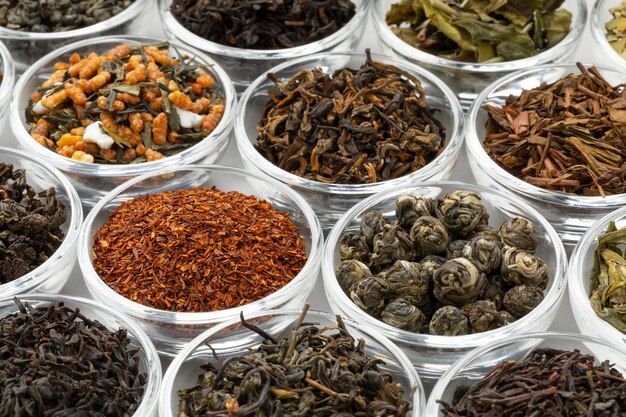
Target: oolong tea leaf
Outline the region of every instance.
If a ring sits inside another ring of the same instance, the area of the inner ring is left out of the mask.
[[[604,25],[607,31],[606,36],[607,40],[616,52],[622,56],[622,58],[626,59],[626,1],[616,7],[609,10],[614,17]]]
[[[553,46],[565,37],[570,29],[572,16],[570,12],[559,8],[564,0],[405,0],[392,5],[385,19],[396,35],[410,45],[425,52],[444,58],[466,62],[480,62],[490,63],[517,60],[532,56]]]

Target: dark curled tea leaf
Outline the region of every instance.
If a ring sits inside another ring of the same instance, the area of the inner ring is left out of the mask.
[[[64,235],[60,227],[65,221],[65,214],[64,205],[57,200],[54,187],[37,193],[26,181],[26,174],[24,170],[13,170],[13,166],[8,163],[0,163],[0,284],[8,283],[27,274],[45,262],[61,245]]]
[[[250,49],[278,49],[289,48],[314,42],[330,35],[342,28],[355,15],[355,4],[348,0],[258,0],[254,1],[244,0],[173,0],[171,8],[171,12],[181,25],[195,34],[213,42],[232,47]]]
[[[626,188],[626,94],[623,84],[611,86],[595,67],[586,68],[578,63],[580,74],[569,74],[550,84],[544,83],[530,90],[523,90],[519,96],[508,96],[503,106],[485,105],[483,109],[487,112],[486,133],[483,145],[488,155],[507,172],[533,185],[552,191],[587,196],[601,196],[625,193]]]
[[[419,80],[400,68],[373,60],[367,51],[366,63],[358,70],[343,68],[329,75],[319,68],[301,71],[288,81],[280,81],[272,74],[267,75],[278,88],[269,92],[270,100],[267,104],[258,127],[257,149],[267,159],[284,170],[301,177],[326,183],[352,184],[371,183],[393,179],[409,174],[427,165],[442,151],[445,138],[445,128],[432,114],[432,110],[427,106],[425,93]]]
[[[139,371],[138,350],[132,346],[125,329],[111,331],[97,321],[88,319],[77,309],[70,309],[62,303],[39,307],[33,307],[15,299],[20,311],[3,317],[0,323],[0,417],[74,416],[131,417],[143,398],[146,374]]]
[[[579,350],[567,351],[538,347],[519,360],[512,360],[501,363],[489,371],[481,380],[466,388],[464,395],[452,404],[439,400],[445,410],[442,415],[446,417],[507,417],[514,416],[623,417],[626,413],[626,380],[618,370],[610,365],[608,360],[596,366],[593,355],[582,354]]]
[[[384,362],[366,354],[366,342],[361,339],[355,341],[338,315],[336,326],[321,327],[311,324],[302,324],[306,311],[290,332],[290,337],[272,341],[264,331],[256,330],[265,340],[259,347],[245,354],[231,357],[216,364],[208,363],[203,368],[207,371],[198,377],[198,385],[179,391],[179,417],[240,416],[248,415],[253,416],[405,416],[411,409],[412,403],[404,398],[404,389],[391,373],[383,369]],[[255,326],[241,318],[246,327],[255,331]]]

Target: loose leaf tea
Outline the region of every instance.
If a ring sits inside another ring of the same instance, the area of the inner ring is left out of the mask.
[[[60,227],[65,221],[65,207],[56,197],[56,190],[52,188],[39,192],[27,183],[25,170],[21,169],[14,170],[12,164],[6,163],[0,163],[0,284],[6,284],[29,273],[45,262],[58,249],[62,242],[64,234]]]
[[[623,84],[611,86],[595,67],[586,68],[578,63],[580,74],[569,74],[550,84],[544,83],[530,90],[523,90],[519,96],[510,95],[501,107],[489,104],[483,107],[487,114],[486,133],[483,145],[488,155],[500,166],[508,172],[532,185],[556,192],[588,196],[620,194],[626,192],[626,142],[622,139],[626,132],[626,94]]]
[[[549,273],[546,263],[534,254],[537,244],[533,224],[525,218],[515,217],[504,222],[498,230],[488,225],[489,215],[479,196],[473,192],[458,190],[438,199],[409,195],[400,196],[396,201],[396,220],[385,218],[381,212],[374,210],[362,214],[359,233],[348,233],[343,235],[340,242],[340,263],[335,272],[339,285],[355,304],[371,316],[399,329],[417,332],[451,336],[482,332],[502,327],[529,313],[543,300],[543,292],[547,288]]]
[[[197,63],[194,58],[179,55],[176,59],[168,53],[169,43],[153,45],[118,45],[101,55],[94,52],[84,56],[74,53],[67,62],[57,62],[51,75],[31,96],[26,112],[29,133],[38,143],[63,156],[85,163],[122,164],[155,161],[180,152],[196,144],[205,138],[217,127],[224,113],[224,98],[207,66]]]
[[[358,70],[344,68],[327,75],[321,68],[301,71],[288,81],[280,81],[271,73],[267,77],[274,82],[278,89],[269,91],[270,98],[258,127],[257,150],[267,159],[282,169],[304,178],[327,183],[351,184],[372,183],[396,178],[413,172],[425,166],[442,151],[445,138],[445,128],[433,115],[433,111],[427,106],[425,92],[419,80],[400,68],[373,60],[368,50],[365,64]]]
[[[423,51],[443,58],[466,62],[492,63],[522,59],[532,56],[555,45],[566,36],[570,29],[572,16],[570,12],[564,9],[559,9],[564,0],[404,0],[392,5],[385,19],[395,34],[406,43]]]
[[[157,309],[184,312],[207,312],[237,307],[260,299],[280,289],[292,280],[304,266],[307,257],[302,239],[288,214],[274,209],[269,202],[236,192],[222,192],[213,187],[175,190],[137,197],[121,203],[94,237],[93,265],[100,278],[114,290],[128,299]]]
[[[618,6],[609,10],[614,17],[604,25],[607,31],[606,39],[616,52],[626,59],[626,1]]]
[[[445,410],[441,413],[445,417],[480,417],[484,416],[501,417],[519,416],[620,417],[626,415],[626,378],[606,360],[599,365],[594,365],[594,356],[582,354],[579,350],[567,351],[538,347],[519,360],[509,360],[498,365],[492,369],[481,379],[469,387],[461,388],[454,396],[453,405],[439,400]]]
[[[355,4],[348,0],[258,0],[254,1],[244,0],[209,0],[205,1],[187,0],[173,0],[170,10],[172,14],[180,24],[193,33],[210,41],[227,46],[239,48],[266,50],[289,48],[315,42],[336,32],[348,23],[355,14]]]
[[[129,417],[133,415],[143,398],[147,375],[139,370],[138,349],[132,345],[125,329],[111,331],[97,321],[87,318],[77,309],[72,309],[61,303],[38,307],[34,307],[15,299],[20,311],[0,318],[0,384],[2,394],[0,398],[0,417],[76,416]]]
[[[258,347],[244,354],[230,357],[215,364],[210,362],[203,366],[205,373],[199,375],[197,386],[179,391],[179,417],[230,416],[240,415],[269,416],[405,416],[411,409],[412,403],[404,398],[404,387],[382,366],[385,362],[366,353],[366,342],[362,339],[354,340],[339,315],[337,325],[321,327],[313,324],[302,324],[306,311],[291,330],[289,338],[276,339],[242,318],[242,324],[265,339]]]
[[[626,228],[618,229],[612,220],[608,226],[606,231],[598,237],[598,245],[595,251],[593,269],[590,284],[590,302],[596,314],[626,335],[626,256],[625,252],[626,244]]]
[[[106,20],[118,14],[133,4],[135,0],[60,0],[56,1],[44,0],[3,0],[0,6],[0,25],[12,30],[41,33],[50,32],[61,32],[84,28]]]

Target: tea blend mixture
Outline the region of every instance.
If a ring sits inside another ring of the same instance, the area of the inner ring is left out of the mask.
[[[65,221],[65,206],[56,199],[56,190],[52,188],[39,192],[27,183],[25,170],[21,169],[14,170],[12,164],[6,163],[0,163],[0,284],[5,284],[21,277],[32,271],[42,264],[58,249],[62,242],[64,234],[60,227]]]
[[[413,47],[442,58],[465,62],[493,63],[517,60],[529,57],[552,47],[564,38],[570,30],[572,17],[571,12],[560,8],[565,0],[509,0],[495,1],[473,0],[403,0],[392,5],[386,16],[386,21],[398,37]]]
[[[216,128],[224,114],[224,97],[207,66],[199,64],[194,58],[179,56],[175,58],[168,53],[169,43],[152,45],[118,45],[102,55],[94,52],[84,56],[74,53],[68,62],[57,62],[54,67],[56,71],[32,94],[26,113],[29,133],[38,143],[63,156],[85,163],[122,164],[155,161],[180,152],[200,142]]]
[[[58,0],[54,1],[46,0],[3,0],[0,4],[0,26],[17,31],[42,33],[49,32],[61,32],[84,28],[106,20],[118,14],[133,4],[135,0]]]
[[[522,359],[503,362],[492,369],[479,381],[469,387],[456,393],[452,405],[440,401],[444,408],[443,417],[477,417],[487,416],[500,417],[519,416],[620,417],[626,415],[626,380],[622,374],[607,361],[595,366],[594,356],[583,354],[579,350],[567,351],[545,348],[538,348],[525,355]]]
[[[204,1],[188,0],[173,0],[170,10],[172,14],[180,24],[193,33],[207,40],[230,47],[249,49],[268,50],[290,48],[315,42],[336,32],[348,23],[355,14],[355,4],[348,0],[258,0],[254,1],[244,0],[208,0]]]
[[[368,49],[365,64],[359,69],[342,68],[329,75],[319,68],[301,71],[288,81],[278,80],[272,73],[267,76],[276,84],[276,89],[269,92],[270,97],[258,126],[257,150],[268,160],[282,169],[301,177],[326,183],[349,184],[373,183],[396,178],[409,174],[427,165],[444,149],[445,128],[433,115],[434,111],[427,106],[425,91],[418,79],[400,68],[373,60]]]
[[[606,231],[598,237],[598,243],[594,255],[594,264],[591,278],[590,299],[592,307],[598,316],[626,335],[626,255],[624,250],[626,243],[626,228],[618,229],[612,220],[608,226]]]
[[[100,278],[114,290],[128,299],[144,305],[163,310],[183,312],[206,312],[238,307],[266,297],[289,283],[303,268],[307,258],[302,238],[287,213],[274,209],[269,202],[236,192],[222,192],[213,187],[175,190],[142,196],[123,202],[94,236],[93,265]]]
[[[128,417],[133,415],[142,400],[147,375],[139,370],[138,348],[133,347],[126,331],[122,329],[111,331],[97,321],[87,318],[77,309],[72,309],[61,303],[40,307],[34,307],[15,299],[20,311],[0,318],[0,385],[2,392],[0,399],[0,415],[29,417],[52,416],[75,416]]]
[[[523,90],[519,96],[509,96],[502,106],[488,104],[483,107],[487,113],[486,134],[483,144],[485,151],[495,162],[508,172],[532,185],[556,192],[586,196],[602,196],[626,193],[626,142],[622,139],[626,133],[626,94],[623,83],[614,87],[606,81],[595,67],[587,68],[578,63],[580,74],[570,74],[550,84],[544,83],[530,90]]]
[[[549,277],[548,267],[542,259],[534,254],[537,247],[534,225],[527,219],[520,217],[511,218],[496,229],[488,224],[489,215],[479,196],[473,192],[457,190],[436,200],[421,196],[405,195],[396,200],[396,218],[392,221],[376,210],[363,213],[359,233],[347,233],[342,236],[340,246],[341,262],[335,272],[339,285],[356,305],[371,316],[399,329],[426,334],[451,336],[483,332],[507,325],[529,313],[543,300]]]
[[[606,36],[609,43],[615,50],[619,54],[626,60],[626,1],[616,7],[611,9],[610,10],[614,18],[606,23],[605,27],[607,31]]]
[[[412,407],[412,403],[404,398],[404,389],[391,373],[383,369],[384,362],[365,353],[366,343],[363,339],[355,340],[350,334],[339,315],[337,325],[323,327],[313,324],[304,324],[306,311],[291,330],[289,338],[276,339],[242,317],[242,325],[259,334],[264,340],[258,347],[244,354],[220,360],[217,364],[210,362],[203,366],[205,373],[199,375],[197,386],[179,391],[179,417],[202,417],[226,415],[289,416],[382,416],[399,417],[407,415]]]

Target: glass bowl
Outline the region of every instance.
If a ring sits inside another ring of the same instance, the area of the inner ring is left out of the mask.
[[[132,417],[151,417],[155,415],[157,403],[157,396],[161,384],[162,374],[161,363],[155,348],[151,341],[141,329],[124,315],[109,309],[91,300],[79,297],[59,295],[30,294],[18,297],[20,301],[29,303],[34,307],[41,307],[62,302],[68,308],[77,308],[88,318],[99,322],[110,330],[125,329],[132,343],[139,348],[140,363],[139,370],[147,375],[144,394],[141,402]],[[12,299],[0,302],[0,317],[20,311]]]
[[[276,308],[302,308],[318,277],[323,238],[319,224],[314,212],[297,193],[274,180],[248,173],[240,169],[228,167],[205,165],[191,165],[167,169],[135,178],[112,191],[95,206],[86,219],[80,235],[78,253],[80,266],[88,289],[94,298],[108,307],[129,315],[146,331],[160,353],[173,356],[188,342],[203,331],[219,323],[238,317],[242,311],[246,314]],[[150,194],[171,190],[214,186],[223,191],[236,191],[268,201],[277,209],[290,214],[290,218],[298,228],[304,244],[308,259],[302,270],[287,285],[269,296],[241,307],[203,313],[175,312],[156,309],[132,301],[117,293],[101,280],[95,271],[92,262],[93,237],[120,203],[140,195]]]
[[[590,23],[590,30],[596,43],[597,49],[594,47],[594,55],[599,62],[605,62],[608,57],[609,63],[623,68],[626,64],[625,60],[618,54],[608,42],[606,37],[607,31],[605,27],[606,23],[610,21],[613,17],[610,9],[617,7],[624,2],[621,0],[597,0],[595,3],[591,12]]]
[[[535,67],[542,64],[567,61],[574,55],[587,21],[587,0],[565,0],[562,7],[568,10],[572,13],[571,31],[555,46],[534,56],[518,60],[499,63],[475,63],[461,62],[443,58],[422,51],[406,43],[394,34],[386,22],[386,13],[397,0],[376,0],[372,8],[372,19],[379,38],[380,45],[387,54],[396,54],[429,70],[442,79],[457,95],[464,109],[467,109],[476,98],[489,84],[510,73],[518,70]]]
[[[171,0],[159,0],[158,6],[164,30],[169,39],[176,40],[192,46],[210,55],[221,67],[225,69],[233,81],[238,92],[242,92],[254,80],[262,74],[274,67],[289,60],[325,52],[354,50],[361,40],[368,18],[369,0],[351,0],[356,6],[356,13],[348,23],[335,33],[315,42],[291,48],[271,50],[244,49],[227,46],[204,39],[188,30],[176,20],[170,11]]]
[[[343,213],[368,196],[396,185],[414,183],[432,180],[448,179],[457,160],[462,146],[463,126],[464,117],[459,103],[451,90],[440,80],[430,73],[413,64],[396,59],[373,54],[373,59],[397,66],[419,79],[425,90],[429,107],[438,110],[436,116],[446,128],[445,148],[436,158],[427,165],[413,173],[391,180],[370,184],[329,184],[303,178],[285,171],[269,161],[254,148],[257,137],[256,127],[261,118],[265,105],[268,100],[267,91],[274,88],[274,84],[264,75],[256,79],[246,91],[240,102],[235,123],[235,133],[237,144],[244,166],[252,171],[268,175],[288,185],[299,192],[317,213],[324,230],[330,229]],[[270,71],[279,79],[288,79],[303,69],[321,68],[328,74],[345,67],[358,68],[365,62],[365,53],[331,53],[294,60],[278,66]]]
[[[159,416],[164,417],[174,417],[178,415],[178,390],[194,386],[197,382],[197,378],[202,372],[200,366],[210,361],[215,363],[215,358],[206,344],[209,343],[221,360],[244,354],[256,347],[262,342],[262,338],[250,330],[242,326],[239,319],[234,319],[208,330],[200,335],[185,347],[175,358],[165,374],[159,401]],[[424,390],[417,374],[405,354],[385,337],[344,317],[346,328],[355,339],[362,339],[366,342],[365,354],[384,360],[385,364],[379,366],[392,374],[396,380],[404,386],[405,398],[410,398],[414,407],[406,417],[421,417],[424,403]],[[245,316],[246,320],[253,323],[274,337],[289,337],[289,331],[302,315],[302,311],[286,310],[258,312]],[[314,323],[320,326],[336,326],[335,316],[323,312],[309,311],[305,319],[306,323]]]
[[[554,64],[517,72],[505,77],[489,86],[477,99],[470,110],[467,120],[466,139],[466,147],[470,168],[478,184],[516,195],[538,210],[554,227],[566,245],[573,246],[595,221],[618,208],[623,206],[626,195],[596,196],[584,196],[570,195],[547,190],[530,184],[509,174],[487,155],[482,145],[485,133],[486,111],[481,108],[488,103],[500,107],[509,95],[519,95],[522,90],[536,87],[543,83],[552,83],[570,73],[580,73],[575,64]],[[622,83],[624,79],[624,73],[614,69],[597,67],[602,75],[610,84],[615,85]]]
[[[75,190],[66,177],[55,168],[46,164],[35,155],[12,149],[0,147],[0,161],[13,164],[14,169],[25,169],[27,182],[39,192],[51,187],[55,187],[57,199],[65,205],[65,212],[66,220],[60,227],[65,236],[60,246],[48,260],[29,273],[8,283],[0,285],[0,299],[8,299],[16,295],[34,292],[57,293],[63,288],[71,273],[77,257],[76,249],[79,233],[83,218],[83,213],[79,198]]]
[[[508,360],[518,360],[535,348],[549,348],[565,350],[579,349],[583,354],[592,354],[596,359],[595,365],[599,365],[603,361],[608,359],[621,374],[626,373],[626,352],[623,347],[607,343],[599,339],[579,334],[551,332],[516,336],[492,344],[488,344],[469,353],[456,363],[442,376],[433,389],[428,400],[424,415],[426,417],[443,417],[443,409],[437,401],[441,400],[451,403],[457,389],[471,385],[481,379],[488,371],[501,362]]]
[[[570,302],[575,320],[580,330],[583,334],[599,338],[620,346],[626,351],[626,335],[601,318],[597,316],[591,305],[589,298],[590,292],[590,281],[594,258],[594,253],[598,243],[598,236],[606,231],[609,222],[613,220],[618,228],[626,226],[626,207],[621,208],[594,223],[582,237],[574,249],[570,258],[570,264],[568,270],[568,289]]]
[[[232,127],[236,97],[233,86],[227,74],[207,56],[187,46],[173,43],[169,52],[176,56],[177,52],[191,56],[195,56],[197,61],[208,65],[217,85],[223,90],[225,105],[224,115],[215,130],[199,143],[179,153],[160,160],[135,164],[91,164],[78,161],[60,155],[42,146],[34,140],[26,130],[24,112],[31,94],[53,71],[53,64],[61,59],[67,61],[74,52],[82,54],[96,51],[103,53],[114,46],[123,43],[134,45],[163,42],[155,38],[134,36],[105,37],[81,41],[61,48],[43,57],[25,72],[18,82],[11,103],[11,116],[10,125],[19,147],[39,156],[44,161],[64,172],[72,182],[85,206],[91,208],[111,190],[131,178],[166,167],[173,167],[197,162],[212,163],[222,157],[226,150]]]
[[[567,257],[563,246],[552,226],[534,209],[516,197],[485,187],[457,182],[428,182],[412,186],[397,186],[372,196],[358,204],[345,214],[330,232],[324,251],[322,269],[325,291],[332,311],[351,318],[367,328],[387,337],[399,346],[409,358],[424,382],[432,382],[441,376],[453,363],[475,347],[486,345],[490,345],[515,335],[547,330],[553,322],[566,287],[566,277]],[[358,307],[344,292],[340,286],[335,275],[335,270],[340,262],[339,252],[340,238],[345,233],[358,232],[362,215],[371,210],[378,210],[387,218],[395,218],[395,200],[402,195],[410,194],[437,198],[456,190],[473,191],[479,195],[489,214],[490,224],[496,227],[508,219],[517,216],[523,216],[532,222],[535,228],[538,245],[536,251],[547,264],[549,271],[549,280],[544,295],[544,300],[531,312],[513,323],[494,330],[467,335],[451,336],[444,336],[421,334],[396,328],[374,318]]]
[[[15,72],[13,59],[9,51],[4,44],[5,43],[0,42],[0,57],[2,68],[2,81],[0,84],[0,119],[2,119],[6,113],[15,81]]]
[[[61,32],[24,32],[10,29],[0,26],[0,41],[4,42],[13,55],[17,73],[21,74],[41,57],[56,49],[68,44],[79,41],[92,39],[99,36],[121,34],[132,32],[133,20],[146,12],[146,7],[152,4],[151,0],[136,0],[128,8],[116,15],[106,20],[84,28]]]

